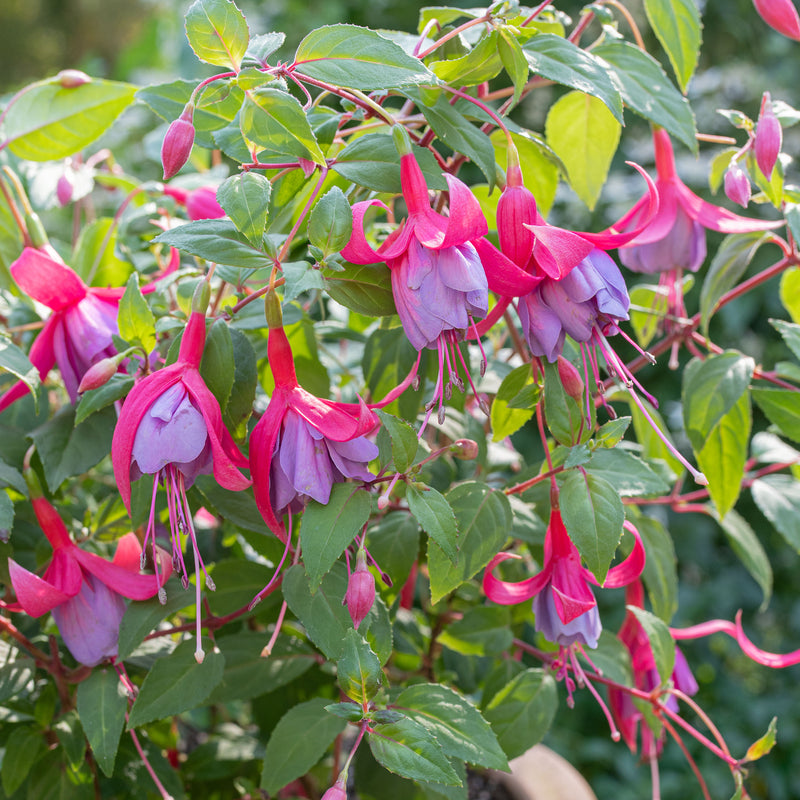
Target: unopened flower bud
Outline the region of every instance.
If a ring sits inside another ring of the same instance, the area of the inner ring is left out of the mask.
[[[750,182],[744,170],[736,163],[732,163],[726,172],[724,178],[724,190],[727,197],[732,201],[737,203],[746,208],[749,202],[751,194],[751,189]]]
[[[450,452],[453,457],[462,460],[473,460],[478,457],[479,450],[478,445],[474,440],[466,439],[459,439],[453,443],[450,448]]]
[[[369,613],[374,603],[376,591],[374,577],[367,567],[365,554],[363,550],[358,551],[356,569],[350,576],[345,597],[347,607],[356,630],[364,619]]]
[[[78,389],[79,393],[99,388],[108,382],[118,370],[120,361],[118,357],[107,357],[93,364],[86,372],[81,380]]]
[[[756,10],[767,24],[780,33],[789,38],[800,41],[800,17],[791,0],[753,0]]]
[[[274,289],[270,289],[265,296],[265,312],[268,328],[274,329],[283,327],[282,309],[280,299]]]
[[[346,773],[342,772],[333,786],[330,787],[323,795],[321,800],[347,800],[346,779]]]
[[[65,172],[58,179],[56,187],[56,197],[60,206],[65,206],[72,200],[74,188],[72,181]]]
[[[195,288],[192,299],[191,309],[193,313],[198,313],[205,314],[207,310],[210,300],[210,286],[208,280],[201,280]]]
[[[163,141],[161,154],[163,169],[163,179],[168,180],[178,172],[188,160],[194,142],[195,132],[192,120],[194,107],[189,103],[179,118],[171,123]]]
[[[562,356],[559,356],[557,363],[559,377],[566,393],[576,401],[580,401],[584,394],[584,384],[579,372],[572,363]]]
[[[765,92],[762,99],[761,109],[756,128],[755,139],[755,152],[757,164],[763,175],[770,180],[782,146],[782,128],[772,109],[772,105],[769,92]]]
[[[80,70],[72,69],[67,69],[59,72],[56,76],[56,80],[62,88],[76,88],[80,86],[91,82],[92,78]]]
[[[499,199],[497,209],[497,227],[501,250],[513,263],[522,268],[526,268],[534,247],[534,234],[527,226],[537,224],[537,208],[534,196],[524,185],[516,151],[509,147],[507,169],[507,183]]]

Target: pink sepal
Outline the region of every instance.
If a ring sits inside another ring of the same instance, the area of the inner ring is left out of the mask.
[[[482,237],[473,243],[484,267],[489,289],[496,294],[505,297],[513,297],[526,295],[535,289],[543,280],[543,276],[534,276],[525,271],[507,257],[486,239]]]
[[[514,554],[506,552],[500,552],[488,564],[485,571],[483,581],[483,589],[486,596],[493,602],[505,605],[517,604],[529,600],[543,590],[547,584],[550,576],[543,570],[528,579],[518,582],[509,582],[498,579],[492,574],[497,565],[508,559],[521,558]]]
[[[75,546],[71,556],[85,569],[100,580],[114,591],[128,598],[135,600],[144,600],[153,597],[161,586],[165,583],[172,571],[172,564],[171,557],[163,549],[158,548],[160,579],[155,574],[139,574],[139,563],[132,569],[109,561],[99,556],[85,551]],[[129,536],[136,538],[132,532]]]
[[[51,258],[35,248],[25,247],[21,255],[9,268],[12,276],[21,289],[32,298],[55,311],[63,310],[78,302],[86,296],[88,288],[76,273],[66,265]]]
[[[19,565],[12,558],[8,562],[10,577],[18,602],[24,611],[32,617],[39,617],[61,604],[78,593],[81,582],[80,570],[76,564],[77,576],[77,584],[73,579],[69,585],[69,591],[57,587],[52,583],[38,576]]]
[[[534,233],[535,239],[533,256],[538,268],[551,278],[558,280],[564,277],[594,249],[594,244],[579,234],[558,227],[546,225],[526,226]]]

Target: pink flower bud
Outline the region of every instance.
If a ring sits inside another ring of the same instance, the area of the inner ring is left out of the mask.
[[[368,614],[373,606],[376,594],[374,577],[367,567],[365,554],[363,550],[358,552],[356,569],[350,576],[345,598],[346,604],[355,628],[357,629],[363,620]]]
[[[572,363],[562,356],[559,356],[557,362],[559,377],[566,393],[576,401],[580,401],[584,394],[584,384],[579,372]]]
[[[76,88],[80,86],[91,82],[92,78],[80,70],[72,69],[67,69],[59,72],[56,76],[56,80],[62,88]]]
[[[750,182],[744,170],[736,163],[732,163],[726,172],[724,178],[724,188],[726,196],[731,200],[746,208],[749,202],[751,195],[751,189]]]
[[[510,164],[507,174],[507,184],[500,197],[497,208],[497,229],[502,252],[519,267],[525,269],[533,252],[535,238],[533,232],[526,226],[537,224],[537,208],[534,196],[523,184],[521,171],[518,165]]]
[[[99,388],[109,381],[117,371],[120,363],[118,357],[107,357],[97,362],[88,369],[81,380],[78,389],[79,393]]]
[[[800,17],[791,0],[753,0],[757,12],[768,25],[780,33],[789,38],[800,41]]]
[[[162,179],[167,180],[174,176],[188,160],[194,140],[195,132],[192,120],[193,108],[190,104],[178,119],[171,123],[163,141],[161,155],[164,174]]]
[[[347,800],[346,779],[340,775],[335,784],[328,789],[322,796],[321,800]]]
[[[765,92],[762,99],[761,109],[755,133],[755,149],[756,159],[759,169],[766,178],[770,180],[782,146],[782,129],[780,124],[773,112],[771,100],[769,92]]]
[[[472,460],[478,457],[479,450],[478,445],[474,440],[466,439],[459,439],[451,445],[450,452],[455,458],[462,460]]]
[[[65,172],[59,178],[56,187],[56,194],[57,200],[60,206],[65,206],[72,200],[74,188],[73,183]]]

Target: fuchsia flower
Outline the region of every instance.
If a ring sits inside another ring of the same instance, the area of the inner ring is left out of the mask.
[[[558,508],[553,506],[544,544],[544,564],[540,572],[528,579],[515,583],[500,580],[493,575],[494,568],[503,561],[514,557],[512,553],[502,552],[495,556],[486,568],[483,581],[484,592],[489,599],[498,604],[514,604],[533,599],[536,630],[542,633],[547,639],[564,647],[577,643],[592,648],[596,647],[601,628],[595,597],[589,584],[599,585],[590,571],[581,565],[580,555],[567,531]],[[645,552],[638,532],[632,524],[626,521],[625,529],[635,537],[634,549],[622,563],[610,569],[603,584],[603,588],[616,588],[626,585],[639,577],[645,565]]]
[[[253,480],[256,503],[269,528],[285,543],[289,538],[283,520],[284,514],[300,511],[311,498],[323,504],[328,502],[333,484],[347,478],[370,480],[374,477],[366,464],[378,455],[378,447],[363,437],[380,425],[377,415],[362,402],[358,405],[324,400],[309,393],[298,384],[290,345],[282,327],[270,327],[267,356],[276,382],[267,410],[253,429],[250,440],[250,468]]]
[[[159,482],[165,487],[171,531],[173,563],[182,576],[184,586],[188,586],[188,575],[183,556],[181,536],[185,534],[192,543],[196,573],[205,568],[199,556],[193,521],[185,493],[198,474],[213,473],[218,484],[231,492],[245,489],[251,483],[238,469],[248,465],[222,420],[219,404],[201,377],[199,370],[206,338],[205,308],[208,302],[208,283],[202,282],[196,292],[190,317],[182,339],[177,361],[137,382],[125,401],[112,439],[112,463],[122,499],[130,512],[131,482],[147,473],[153,476],[152,502],[145,543],[150,539],[155,549],[156,496]],[[199,631],[200,619],[200,579],[197,575],[198,660],[202,660]],[[206,584],[213,589],[213,583],[206,573]]]
[[[81,379],[90,366],[102,359],[116,354],[111,337],[118,332],[117,319],[119,301],[125,289],[108,289],[88,287],[71,268],[39,249],[27,247],[9,269],[18,285],[27,295],[51,309],[52,313],[31,347],[29,358],[43,380],[56,363],[71,401],[76,402]],[[0,411],[4,410],[30,390],[21,380],[0,396]]]
[[[43,576],[38,577],[9,558],[9,574],[19,605],[29,616],[38,617],[48,612],[52,613],[65,644],[77,661],[90,667],[117,655],[119,628],[126,606],[123,598],[143,600],[154,596],[172,571],[167,553],[158,548],[155,556],[161,575],[144,575],[139,572],[142,549],[135,534],[129,533],[120,539],[112,562],[81,549],[71,541],[66,526],[52,505],[42,496],[32,496],[32,504],[39,523],[53,548],[53,557]]]
[[[753,0],[755,8],[764,21],[771,27],[788,38],[800,41],[800,16],[791,0]]]
[[[754,146],[756,161],[759,169],[767,180],[771,179],[773,170],[777,162],[782,146],[782,127],[773,110],[770,94],[767,90],[763,95],[754,138]]]
[[[164,193],[172,198],[180,205],[185,207],[190,220],[195,221],[205,219],[215,219],[224,217],[226,213],[217,201],[216,196],[216,188],[211,186],[204,186],[191,190],[186,190],[173,186],[164,186]]]

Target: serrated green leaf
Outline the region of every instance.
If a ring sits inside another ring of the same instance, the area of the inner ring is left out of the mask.
[[[529,73],[529,66],[521,45],[508,29],[502,27],[497,44],[498,52],[504,69],[513,82],[514,92],[512,99],[512,105],[516,105],[526,84]]]
[[[675,644],[665,622],[649,612],[636,606],[628,605],[627,609],[636,617],[647,635],[661,681],[665,683],[671,678],[675,660]]]
[[[735,405],[746,390],[752,377],[754,366],[753,359],[735,351],[726,351],[703,360],[696,358],[689,362],[684,373],[682,395],[685,427],[695,453],[702,449],[708,437],[722,418]]]
[[[621,40],[607,40],[592,50],[592,55],[600,58],[612,65],[611,78],[617,83],[624,102],[639,115],[663,128],[686,145],[693,152],[697,152],[696,130],[692,111],[687,99],[674,87],[657,61],[649,54],[632,43]]]
[[[409,514],[400,512],[388,514],[375,525],[369,528],[367,532],[368,548],[383,570],[393,578],[393,593],[399,592],[408,578],[419,553],[420,528],[416,520]]]
[[[125,715],[128,709],[127,694],[121,683],[120,678],[112,668],[95,669],[89,677],[78,685],[77,698],[77,706],[81,722],[95,757],[104,774],[110,777],[113,773],[119,741],[125,722]]]
[[[38,400],[37,391],[40,384],[39,371],[29,360],[26,354],[4,334],[0,334],[0,369],[13,375],[27,385],[38,409]]]
[[[798,403],[797,392],[783,389],[753,389],[752,394],[753,398],[769,420],[779,428],[782,433],[794,441],[800,442],[800,407]]]
[[[630,452],[619,448],[597,449],[586,467],[587,472],[597,475],[612,484],[621,497],[662,495],[669,491],[670,485],[645,462]]]
[[[131,709],[128,722],[128,730],[153,721],[165,718],[201,706],[216,685],[222,680],[225,663],[224,656],[218,652],[206,652],[203,663],[197,663],[195,658],[196,642],[193,638],[180,644],[170,655],[159,658],[145,677],[136,700]]]
[[[619,92],[610,78],[606,64],[566,39],[554,34],[541,33],[526,41],[522,48],[532,71],[544,78],[594,96],[603,102],[616,120],[621,123],[623,115],[622,102]]]
[[[296,705],[283,715],[274,729],[266,746],[260,787],[273,795],[284,786],[304,774],[319,761],[335,738],[343,731],[347,724],[345,720],[324,712],[329,701],[320,697]]]
[[[441,549],[454,564],[458,558],[458,549],[459,533],[455,515],[450,505],[444,496],[430,486],[421,491],[412,485],[408,485],[406,492],[406,498],[411,512],[422,528]]]
[[[570,186],[589,208],[593,209],[604,184],[620,138],[621,126],[615,117],[600,100],[582,92],[570,92],[551,106],[547,116],[546,133],[548,144],[561,159],[567,170]]]
[[[459,531],[457,541],[458,559],[452,564],[442,549],[433,541],[429,541],[428,556],[432,602],[436,603],[460,585],[474,576],[501,549],[509,534],[512,516],[509,502],[504,494],[478,482],[468,482],[456,486],[447,493],[446,498],[455,513]]]
[[[540,669],[528,669],[513,678],[508,684],[496,693],[484,711],[484,716],[491,725],[507,758],[514,758],[521,755],[541,740],[550,728],[557,709],[558,701],[555,681],[550,674]]]
[[[439,79],[445,83],[463,86],[473,86],[492,79],[502,70],[503,66],[498,49],[498,32],[490,31],[486,36],[482,37],[474,47],[465,55],[459,58],[433,62],[430,67]]]
[[[391,439],[392,457],[396,471],[401,473],[406,471],[413,462],[417,452],[419,441],[416,431],[405,421],[379,409],[377,413],[380,418],[382,428],[386,430]]]
[[[438,741],[445,755],[487,768],[508,770],[507,760],[490,725],[470,702],[453,690],[439,684],[418,684],[407,688],[396,698],[393,706],[400,709],[408,716],[426,728]]]
[[[312,591],[316,590],[324,576],[368,520],[371,508],[370,496],[364,491],[358,490],[353,484],[341,483],[333,487],[328,503],[324,505],[312,500],[307,506],[302,518],[300,540],[303,552],[303,560]]]
[[[249,44],[249,30],[244,16],[231,0],[195,0],[186,13],[185,22],[186,35],[190,45],[199,59],[204,62],[238,71]]]
[[[758,507],[791,547],[800,553],[800,481],[793,477],[786,475],[769,475],[754,481],[751,487],[753,497]]]
[[[668,624],[678,607],[678,583],[675,552],[672,540],[668,532],[661,523],[650,517],[641,516],[634,521],[642,539],[647,557],[642,576],[654,613]]]
[[[93,143],[133,101],[137,87],[130,84],[94,79],[79,86],[63,88],[56,77],[29,86],[8,108],[3,125],[4,139],[11,151],[20,158],[31,161],[48,161],[66,158]]]
[[[790,323],[783,320],[775,319],[770,319],[770,323],[780,334],[786,344],[798,360],[800,360],[800,324]]]
[[[535,403],[524,410],[512,407],[511,403],[520,393],[524,388],[533,385],[540,391],[540,387],[534,379],[530,365],[523,365],[516,368],[503,378],[492,404],[490,414],[494,442],[501,441],[521,428],[535,414]],[[538,390],[531,399],[537,398]]]
[[[133,273],[127,283],[125,291],[119,303],[118,324],[120,337],[131,344],[140,345],[146,353],[150,353],[156,346],[155,323],[155,318],[141,292],[138,273]]]
[[[285,34],[281,32],[272,32],[251,37],[248,46],[247,51],[242,63],[242,67],[262,67],[267,66],[267,59],[282,46],[285,40]]]
[[[609,482],[596,475],[572,471],[560,486],[560,504],[562,516],[566,529],[589,569],[602,586],[621,536],[624,519],[624,511],[619,493]]]
[[[127,395],[134,384],[134,378],[121,374],[116,374],[108,381],[97,389],[85,392],[82,394],[76,409],[75,424],[77,425],[81,423],[92,414],[108,406]]]
[[[544,410],[548,429],[558,443],[568,447],[590,438],[591,431],[594,423],[594,405],[589,406],[593,417],[588,425],[584,418],[584,404],[567,394],[561,382],[556,364],[545,362],[544,367],[545,378],[544,383]]]
[[[214,263],[222,264],[253,270],[266,267],[272,267],[274,261],[261,250],[253,247],[244,235],[238,231],[231,221],[222,219],[194,221],[165,232],[155,237],[154,241],[162,242],[190,254]]]
[[[297,100],[286,92],[277,89],[263,88],[247,95],[240,114],[240,124],[243,135],[268,153],[293,158],[304,158],[322,166],[326,164],[324,155],[320,149],[303,108]]]
[[[733,550],[762,590],[762,598],[761,611],[765,610],[771,598],[773,582],[773,573],[766,551],[747,520],[734,510],[729,510],[719,522]]]
[[[322,271],[326,289],[331,298],[347,308],[367,316],[390,316],[397,313],[391,286],[390,272],[386,264],[366,265],[357,265],[345,264],[343,271],[335,271],[328,269]]]
[[[334,186],[316,203],[309,217],[308,230],[308,236],[311,244],[321,249],[325,257],[331,254],[341,251],[351,238],[353,220],[352,211],[348,202],[340,188]]]
[[[436,78],[420,60],[409,55],[398,45],[376,32],[356,25],[339,24],[322,27],[309,33],[301,42],[296,52],[294,65],[298,72],[316,79],[332,83],[339,86],[369,91],[419,84],[436,84]]]
[[[350,628],[345,635],[342,653],[337,662],[337,678],[339,685],[346,696],[352,700],[363,705],[372,700],[381,687],[383,676],[379,659],[372,651],[367,643],[363,638],[354,628]]]
[[[702,38],[702,27],[699,13],[693,0],[645,0],[644,6],[650,24],[668,56],[681,89],[685,92],[696,67]]]
[[[258,173],[248,171],[231,176],[221,184],[216,193],[217,200],[238,229],[256,249],[261,249],[268,216],[271,191],[271,184],[267,178]]]
[[[406,778],[428,781],[450,785],[461,785],[461,780],[453,769],[434,736],[425,727],[410,719],[404,719],[393,723],[377,725],[368,733],[369,746],[376,761],[388,770]]]

